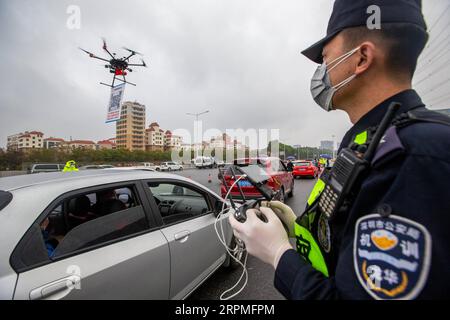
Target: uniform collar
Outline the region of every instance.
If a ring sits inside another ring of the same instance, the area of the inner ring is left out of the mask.
[[[425,106],[416,91],[411,89],[408,89],[397,94],[387,99],[378,105],[363,116],[345,135],[341,143],[340,148],[347,147],[352,140],[353,137],[370,127],[378,125],[381,121],[386,112],[389,105],[393,102],[398,102],[402,104],[402,105],[396,113],[396,114],[400,114],[416,108]]]

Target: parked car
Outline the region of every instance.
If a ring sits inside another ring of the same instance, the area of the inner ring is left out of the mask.
[[[224,161],[220,160],[219,159],[216,163],[218,168],[225,167],[225,165],[226,165]]]
[[[160,171],[161,169],[162,168],[158,165],[153,164],[155,163],[145,162],[140,166],[147,168],[152,169],[156,171]]]
[[[63,171],[65,165],[63,164],[56,164],[48,163],[44,164],[33,164],[28,172],[32,174],[34,173],[53,172]]]
[[[264,169],[270,177],[267,183],[268,186],[278,193],[278,200],[284,202],[287,194],[288,198],[293,196],[294,186],[294,181],[292,173],[288,171],[284,163],[279,158],[273,157],[267,157],[263,158],[247,158],[235,160],[233,164],[243,167],[251,165],[256,165]],[[246,199],[253,199],[262,197],[261,193],[252,186],[249,181],[245,179],[241,179],[233,188],[230,193],[234,199],[242,199],[238,185],[240,186]],[[227,187],[231,187],[235,180],[232,178],[232,174],[228,168],[227,171],[223,173],[226,186],[221,181],[221,194],[223,198],[227,192]],[[237,174],[237,178],[241,177]]]
[[[103,169],[107,169],[114,168],[114,166],[110,165],[87,165],[79,167],[80,170],[86,170]]]
[[[184,299],[221,266],[228,267],[232,265],[214,230],[214,222],[224,203],[222,198],[207,188],[189,179],[177,175],[141,171],[88,170],[71,173],[51,173],[43,175],[30,175],[0,178],[0,299]],[[230,207],[228,213],[222,217],[226,241],[231,248],[239,248],[228,223],[228,215],[234,213]]]
[[[217,166],[217,164],[214,158],[213,157],[203,156],[199,156],[194,159],[194,163],[195,167],[199,169],[208,168],[216,168]]]
[[[293,170],[292,175],[293,173],[294,178],[308,177],[312,178],[316,178],[319,174],[319,170],[317,166],[316,167],[312,161],[296,161],[294,162],[293,163]]]
[[[160,169],[162,171],[179,171],[183,170],[183,166],[177,163],[173,162],[163,162],[162,164],[161,162]]]

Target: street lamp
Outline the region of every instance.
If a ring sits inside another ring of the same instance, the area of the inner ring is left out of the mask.
[[[198,126],[199,116],[204,114],[209,113],[209,110],[206,110],[206,111],[198,113],[186,113],[186,115],[193,116],[196,118],[196,122],[197,126]],[[198,149],[197,147],[196,153],[196,157],[198,157]],[[198,127],[197,129],[198,132]]]

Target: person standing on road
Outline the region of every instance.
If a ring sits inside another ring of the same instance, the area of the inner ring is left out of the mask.
[[[288,160],[287,165],[287,169],[290,173],[291,172],[293,171],[293,164],[291,160]]]
[[[450,175],[450,133],[449,118],[426,109],[419,96],[412,88],[412,80],[418,59],[428,40],[427,28],[422,13],[421,0],[336,0],[329,23],[326,37],[302,52],[307,57],[320,65],[311,80],[311,91],[314,99],[320,107],[327,111],[338,109],[345,111],[353,124],[342,140],[340,149],[355,150],[355,154],[364,154],[389,106],[395,101],[401,104],[379,144],[367,174],[358,187],[352,190],[352,200],[331,218],[317,204],[328,182],[333,181],[326,170],[312,190],[305,212],[296,207],[297,216],[291,208],[278,202],[264,203],[259,210],[269,220],[265,223],[257,217],[255,209],[247,211],[247,221],[241,224],[231,215],[229,219],[236,236],[244,242],[249,253],[270,264],[275,268],[274,286],[288,299],[440,299],[450,296],[450,277],[448,272],[450,263],[450,190],[447,185]],[[368,28],[372,17],[368,12],[378,12],[379,28]],[[296,238],[295,250],[290,244],[289,238]],[[330,170],[337,170],[337,164]]]

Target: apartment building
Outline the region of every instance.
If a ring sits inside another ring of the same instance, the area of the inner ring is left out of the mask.
[[[43,133],[38,131],[25,131],[24,133],[20,133],[11,135],[7,137],[7,150],[16,151],[20,150],[25,151],[35,149],[42,149],[44,144]]]
[[[145,150],[145,105],[142,105],[136,102],[128,102],[130,101],[122,103],[121,118],[116,123],[116,144],[117,148],[127,149],[131,151],[138,150]]]

